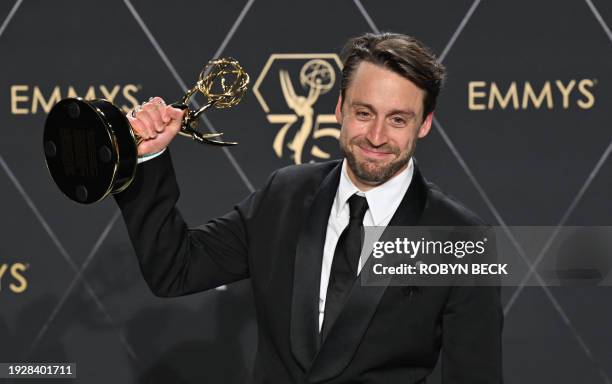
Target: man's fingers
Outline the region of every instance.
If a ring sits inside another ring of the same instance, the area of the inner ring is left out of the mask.
[[[129,122],[133,129],[136,134],[145,140],[150,138],[150,136],[147,130],[142,121],[132,117],[129,114],[127,117]]]
[[[157,103],[149,102],[143,105],[143,112],[146,112],[146,116],[150,118],[152,122],[152,128],[157,132],[163,132],[165,125],[162,118],[162,112],[163,110],[161,105]]]
[[[141,106],[137,106],[133,111],[127,114],[127,118],[132,126],[134,133],[144,140],[138,146],[138,155],[156,152],[168,146],[179,130],[181,126],[184,111],[167,105],[160,97],[154,97]]]
[[[165,124],[169,123],[171,119],[165,112],[165,111],[167,107],[165,101],[160,97],[152,97],[147,104],[151,104],[155,106],[160,112],[161,117],[161,121]]]
[[[181,109],[172,107],[173,106],[166,106],[163,111],[162,115],[166,118],[168,123],[172,120],[173,120],[181,122],[183,118],[185,112],[186,111]]]
[[[165,106],[165,101],[160,97],[157,96],[152,98],[149,101],[149,103],[157,104],[158,105]]]
[[[167,116],[171,119],[175,120],[179,120],[183,118],[184,110],[170,106],[165,106],[164,110]]]
[[[164,108],[161,112],[161,114],[162,120],[164,124],[168,124],[171,120],[171,119],[166,112],[166,111]]]
[[[148,138],[153,138],[157,137],[157,132],[154,127],[155,123],[153,118],[148,111],[144,110],[142,110],[136,113],[136,119],[141,121],[143,124],[144,129],[145,129],[148,136]]]

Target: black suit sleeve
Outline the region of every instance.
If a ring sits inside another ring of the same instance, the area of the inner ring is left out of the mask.
[[[442,318],[442,335],[443,339],[442,354],[442,384],[497,384],[503,382],[502,369],[502,342],[503,314],[500,295],[501,291],[499,277],[492,275],[481,275],[474,278],[473,285],[456,285],[451,288]],[[493,263],[497,261],[497,251],[495,233],[487,226],[477,226],[474,232],[469,232],[470,236],[474,236],[473,242],[483,238],[488,238],[487,252],[479,256],[478,262]]]
[[[442,335],[443,339],[442,356],[442,384],[494,384],[502,383],[502,361],[501,338],[503,323],[503,313],[500,301],[500,286],[456,286],[451,288],[450,295],[443,316],[443,324]]]
[[[185,295],[208,289],[249,277],[248,240],[247,221],[254,216],[260,199],[263,192],[254,192],[225,215],[213,220],[200,227],[189,229],[175,205],[180,195],[169,151],[167,150],[161,155],[138,165],[135,179],[127,189],[113,196],[120,208],[144,278],[155,295],[166,297]]]

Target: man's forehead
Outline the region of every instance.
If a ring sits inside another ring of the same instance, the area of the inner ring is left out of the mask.
[[[374,109],[397,110],[418,113],[421,111],[425,92],[413,83],[413,82],[399,74],[383,66],[367,62],[361,62],[355,70],[349,83],[345,95],[345,96],[350,105],[364,105]]]

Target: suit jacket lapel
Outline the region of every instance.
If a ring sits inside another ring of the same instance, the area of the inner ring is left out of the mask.
[[[375,286],[363,286],[358,277],[354,283],[346,303],[338,318],[330,330],[327,338],[323,343],[312,365],[309,377],[309,382],[318,382],[330,379],[340,374],[350,362],[386,289],[387,285]],[[427,192],[426,183],[415,163],[415,168],[412,180],[408,189],[388,226],[410,226],[418,224],[427,201]],[[363,268],[369,268],[373,258],[370,256]],[[381,240],[385,238],[386,230],[382,234]]]
[[[319,347],[319,334],[318,330],[319,312],[319,292],[323,252],[327,226],[332,205],[338,186],[341,167],[341,162],[339,162],[325,178],[317,191],[309,201],[305,201],[304,209],[308,212],[307,219],[302,228],[298,241],[295,258],[291,313],[290,338],[292,353],[304,371],[309,369]]]

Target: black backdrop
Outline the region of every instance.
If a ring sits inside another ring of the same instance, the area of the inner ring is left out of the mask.
[[[337,125],[330,121],[338,91],[339,66],[336,55],[346,38],[368,31],[394,31],[412,34],[432,47],[448,68],[448,82],[442,93],[432,133],[418,144],[417,156],[426,176],[495,225],[610,225],[612,180],[610,119],[612,46],[612,4],[604,0],[492,1],[454,0],[440,1],[342,0],[330,1],[232,0],[149,2],[142,0],[82,1],[4,0],[0,2],[0,273],[0,362],[45,361],[77,363],[78,382],[185,382],[242,383],[249,371],[257,344],[253,305],[248,281],[179,299],[154,298],[143,281],[123,223],[112,198],[88,207],[67,200],[52,182],[45,167],[42,149],[42,130],[47,111],[54,101],[72,95],[109,98],[126,109],[157,94],[174,101],[193,83],[204,62],[216,56],[236,56],[252,77],[252,86],[242,103],[230,111],[211,111],[204,120],[203,129],[224,131],[227,138],[242,144],[229,150],[200,146],[181,137],[170,146],[183,194],[178,205],[192,227],[222,213],[263,183],[270,171],[285,165],[337,157]],[[505,287],[504,366],[507,383],[612,383],[612,309],[610,288]],[[316,99],[306,117],[290,109],[281,92],[279,74],[286,70],[297,94],[306,96],[310,86],[300,72],[316,65],[333,69],[337,79]],[[299,158],[287,143],[301,125],[312,130]],[[277,136],[286,123],[287,137]]]

